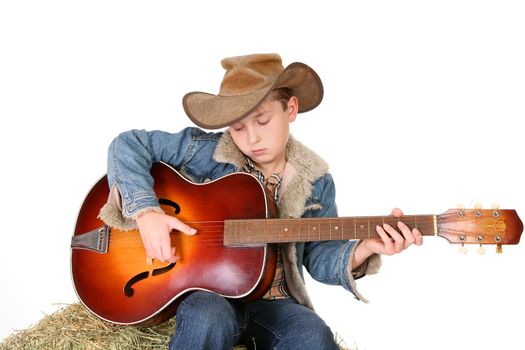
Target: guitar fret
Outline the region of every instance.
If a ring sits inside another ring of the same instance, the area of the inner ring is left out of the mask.
[[[236,230],[238,233],[239,238],[238,242],[242,244],[244,240],[243,237],[244,239],[243,235],[242,228],[243,223],[241,221],[238,226],[237,224],[236,226]]]
[[[366,222],[359,222],[357,223],[358,235],[358,239],[362,239],[367,235],[368,231],[368,223]]]
[[[274,222],[274,229],[273,229],[275,237],[275,240],[279,242],[283,242],[284,238],[283,229],[281,223],[277,220],[275,221]]]
[[[308,225],[307,221],[302,221],[301,226],[301,237],[303,241],[307,241],[308,239]]]
[[[235,223],[234,227],[236,239],[236,242],[239,243],[241,242],[241,236],[239,230],[239,223]]]
[[[263,226],[265,225],[261,225],[260,221],[256,222],[253,223],[256,224],[257,230],[255,230],[257,235],[257,240],[256,238],[257,243],[262,243],[266,241],[266,233]]]
[[[254,231],[256,231],[258,236],[262,238],[263,241],[268,239],[268,236],[272,237],[272,232],[269,230],[268,229],[269,222],[263,222],[256,226],[259,227],[259,230],[255,230],[254,228]],[[261,239],[258,239],[259,242]]]

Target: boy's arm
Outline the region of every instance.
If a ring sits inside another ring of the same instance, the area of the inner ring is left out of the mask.
[[[161,131],[132,130],[120,134],[112,141],[108,149],[107,170],[107,175],[110,188],[117,191],[120,196],[122,213],[127,218],[135,217],[146,209],[159,207],[158,201],[153,189],[153,179],[149,172],[154,162],[164,161],[175,167],[180,166],[185,158],[186,152],[191,143],[191,135],[195,129],[188,128],[178,133],[172,134]]]
[[[421,245],[422,237],[418,230],[411,231],[401,220],[398,224],[398,230],[388,225],[376,228],[380,238],[369,238],[362,240],[313,242],[305,244],[305,256],[304,261],[306,267],[314,279],[327,284],[341,285],[346,289],[352,292],[358,299],[365,300],[357,291],[355,280],[367,274],[372,274],[377,272],[381,263],[380,254],[391,255],[402,251],[413,244]],[[322,206],[319,210],[312,212],[311,216],[322,217],[334,217],[338,215],[335,203],[335,187],[331,176],[325,174],[322,193],[320,197]],[[394,209],[391,214],[401,218],[403,213],[398,209]]]
[[[101,212],[101,217],[108,223],[107,217],[117,217],[119,221],[131,226],[138,226],[148,256],[154,259],[172,262],[176,261],[175,248],[171,246],[170,233],[173,229],[188,234],[194,234],[196,231],[176,218],[165,214],[161,210],[153,188],[153,179],[149,172],[153,163],[163,161],[175,167],[179,168],[192,157],[191,149],[195,152],[194,138],[204,134],[202,130],[194,128],[188,128],[175,134],[159,131],[132,130],[121,134],[113,140],[109,148],[108,157],[108,180],[111,192],[108,202]],[[105,217],[104,213],[112,213]]]

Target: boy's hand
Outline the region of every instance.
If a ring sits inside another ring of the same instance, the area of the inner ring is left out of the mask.
[[[352,265],[353,270],[354,269],[359,266],[370,256],[374,253],[388,255],[393,255],[404,250],[413,244],[420,245],[423,243],[421,232],[417,229],[410,230],[410,229],[407,225],[400,221],[397,223],[397,229],[387,224],[380,226],[376,226],[376,231],[380,238],[368,238],[363,240],[356,250]],[[391,215],[398,217],[403,217],[403,212],[398,208],[393,208]]]
[[[170,231],[176,230],[189,235],[194,235],[197,231],[176,218],[163,213],[153,212],[147,212],[140,215],[136,218],[137,225],[139,229],[144,246],[149,257],[155,259],[165,262],[167,261],[173,263],[179,258],[175,255],[175,247],[171,247]]]

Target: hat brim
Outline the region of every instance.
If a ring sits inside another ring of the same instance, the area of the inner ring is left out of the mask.
[[[272,90],[283,87],[292,89],[293,95],[297,97],[299,102],[299,113],[305,112],[313,109],[319,105],[323,97],[323,86],[319,77],[315,71],[305,64],[300,62],[295,62],[287,66],[281,73],[272,85],[248,94],[233,96],[224,96],[211,94],[203,92],[191,92],[186,94],[183,98],[183,108],[190,119],[197,125],[206,129],[219,129],[230,125],[246,117],[265,100]]]

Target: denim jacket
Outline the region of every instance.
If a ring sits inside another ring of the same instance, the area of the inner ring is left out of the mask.
[[[110,225],[124,229],[137,227],[133,219],[144,211],[161,211],[157,198],[153,189],[153,180],[149,171],[153,163],[161,161],[169,164],[191,180],[200,183],[217,179],[232,172],[241,171],[244,165],[244,156],[236,146],[228,132],[209,133],[197,128],[187,128],[177,133],[154,131],[134,130],[122,133],[114,139],[109,148],[108,157],[108,179],[111,190],[109,201],[100,212],[100,217]],[[360,271],[352,273],[351,264],[358,241],[328,241],[282,244],[282,255],[286,281],[290,294],[300,303],[314,309],[304,285],[303,266],[307,269],[311,276],[318,281],[332,285],[340,285],[354,294],[357,299],[366,301],[357,291],[354,280],[366,274],[376,273],[380,264],[379,256],[375,255],[368,259]],[[286,150],[287,162],[294,168],[294,174],[280,196],[279,209],[279,216],[287,218],[328,217],[336,217],[335,187],[327,165],[321,158],[290,136]]]

